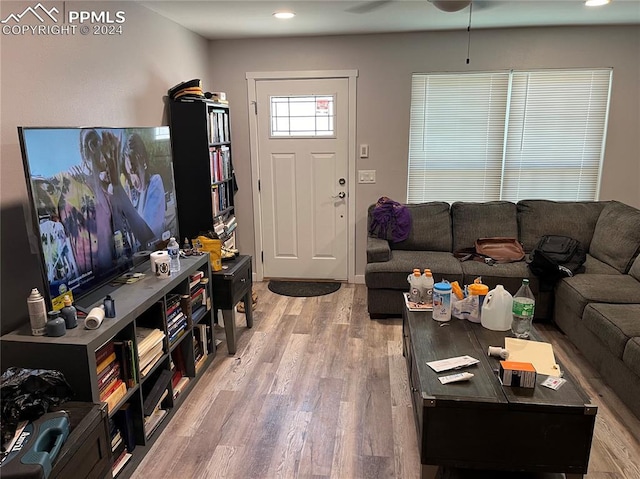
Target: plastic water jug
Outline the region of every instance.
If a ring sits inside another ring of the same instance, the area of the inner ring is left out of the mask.
[[[485,298],[482,306],[481,321],[482,326],[488,329],[496,331],[506,331],[511,328],[512,316],[512,305],[513,299],[511,294],[501,285],[497,285],[496,288],[488,292]]]

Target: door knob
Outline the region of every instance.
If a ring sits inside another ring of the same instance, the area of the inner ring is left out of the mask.
[[[330,197],[335,198],[344,199],[346,196],[345,192],[342,191],[337,194],[339,195],[332,196]]]

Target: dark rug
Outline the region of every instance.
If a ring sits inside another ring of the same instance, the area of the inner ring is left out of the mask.
[[[271,280],[268,285],[269,290],[277,294],[295,297],[309,297],[326,295],[335,292],[341,287],[341,283],[337,282],[316,282],[294,281],[281,281]]]

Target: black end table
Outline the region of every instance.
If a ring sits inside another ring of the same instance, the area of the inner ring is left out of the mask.
[[[244,301],[246,321],[248,329],[253,326],[252,307],[252,273],[251,256],[245,255],[239,255],[235,259],[222,262],[223,269],[219,271],[212,271],[212,298],[214,314],[217,315],[218,309],[222,310],[229,354],[236,354],[236,336],[237,330],[235,316],[235,307],[240,301]]]

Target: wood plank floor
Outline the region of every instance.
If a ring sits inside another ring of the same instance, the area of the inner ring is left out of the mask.
[[[254,289],[260,297],[254,313],[254,326],[250,331],[242,325],[243,315],[238,315],[239,335],[237,354],[230,357],[223,342],[214,360],[132,476],[136,479],[201,478],[249,479],[258,478],[333,478],[337,479],[382,478],[414,479],[419,477],[420,468],[414,420],[401,341],[402,319],[371,321],[366,311],[366,287],[362,285],[343,285],[337,293],[313,298],[294,298],[275,295],[268,290],[266,283],[256,283]],[[559,362],[566,365],[599,407],[587,479],[640,479],[640,422],[618,399],[561,333],[548,325],[542,327],[543,333],[553,345]]]

